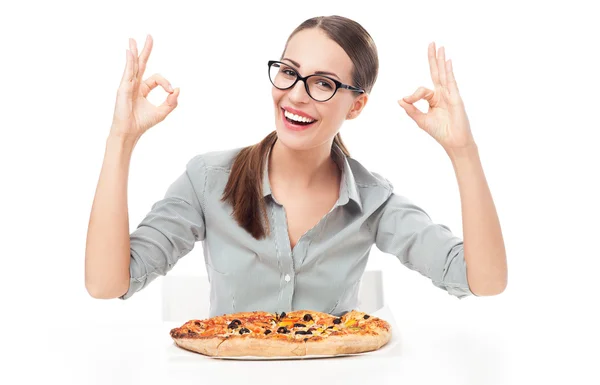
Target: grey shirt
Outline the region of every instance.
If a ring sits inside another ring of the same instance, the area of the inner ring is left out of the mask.
[[[434,223],[426,212],[405,197],[394,193],[392,184],[385,178],[364,168],[358,161],[345,155],[334,142],[331,155],[342,171],[339,198],[331,210],[312,228],[303,235],[291,250],[287,226],[285,209],[271,193],[267,161],[263,178],[263,192],[272,232],[267,238],[256,240],[233,220],[231,205],[220,201],[235,156],[242,148],[198,154],[189,161],[184,172],[170,185],[163,199],[153,204],[150,211],[130,237],[130,287],[120,299],[126,299],[172,269],[178,260],[190,252],[198,241],[202,241],[203,251],[210,287],[210,316],[246,311],[261,310],[275,312],[309,309],[340,315],[356,307],[360,280],[373,244],[381,251],[396,256],[402,264],[430,279],[435,286],[458,298],[472,295],[468,285],[462,240],[453,234],[447,226]]]

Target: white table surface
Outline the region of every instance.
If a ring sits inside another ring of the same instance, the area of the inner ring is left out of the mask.
[[[133,323],[57,326],[31,330],[40,338],[27,338],[12,352],[13,364],[8,369],[9,383],[57,382],[63,384],[179,384],[186,383],[237,384],[272,383],[293,384],[426,384],[430,383],[451,384],[507,384],[508,357],[504,335],[486,334],[448,323],[411,323],[391,316],[394,327],[395,346],[384,353],[316,359],[267,361],[244,361],[215,359],[186,351],[176,346],[169,335],[169,329],[182,323]]]
[[[61,323],[47,324],[41,319],[3,323],[0,344],[0,384],[178,384],[230,384],[240,385],[276,383],[286,384],[445,384],[477,385],[504,384],[599,384],[597,328],[579,321],[577,325],[552,323],[550,318],[513,317],[514,321],[493,325],[468,326],[452,320],[451,315],[446,314],[435,320],[413,317],[395,318],[399,343],[390,354],[383,356],[369,355],[334,358],[285,361],[238,361],[217,359],[197,355],[194,360],[182,359],[171,351],[174,347],[168,333],[171,325],[160,322],[142,324],[129,322],[87,325]]]
[[[434,320],[428,322],[411,318],[400,319],[391,311],[389,320],[394,326],[395,345],[383,354],[374,354],[316,359],[265,361],[246,361],[215,359],[181,349],[175,345],[168,331],[182,323],[141,323],[125,322],[113,324],[43,326],[30,327],[30,334],[10,349],[10,361],[4,358],[3,363],[10,363],[1,370],[0,383],[13,384],[27,383],[96,384],[248,384],[272,382],[286,384],[445,384],[502,384],[525,383],[550,373],[563,358],[557,359],[546,367],[538,361],[527,361],[528,356],[538,355],[543,351],[529,353],[525,334],[516,335],[514,330],[482,327],[476,330],[455,322]],[[521,376],[520,381],[510,377],[510,371],[517,363],[531,368],[531,377]],[[560,357],[550,351],[549,357]],[[514,344],[521,341],[521,348]]]

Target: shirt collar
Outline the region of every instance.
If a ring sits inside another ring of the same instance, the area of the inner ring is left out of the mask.
[[[333,142],[332,151],[332,157],[342,172],[339,193],[339,197],[335,207],[346,205],[351,199],[355,202],[362,212],[362,205],[357,185],[346,155],[344,153],[337,143]],[[263,173],[263,197],[270,196],[276,201],[271,191],[268,173],[268,160],[272,147],[268,150]]]

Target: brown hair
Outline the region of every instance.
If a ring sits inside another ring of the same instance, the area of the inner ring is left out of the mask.
[[[221,199],[224,202],[229,202],[233,208],[232,215],[241,227],[245,229],[256,239],[263,239],[270,231],[269,222],[264,201],[262,188],[263,176],[267,154],[277,140],[277,134],[274,130],[266,136],[261,142],[244,148],[239,152],[234,160],[228,180]],[[295,29],[288,38],[281,56],[281,60],[291,38],[297,33],[305,29],[314,28],[319,28],[330,38],[343,48],[350,58],[353,64],[351,85],[364,89],[366,93],[370,93],[377,78],[379,64],[376,46],[368,32],[358,23],[342,16],[333,15],[316,17],[306,20]],[[346,156],[351,156],[338,132],[334,138],[334,143],[338,145]]]

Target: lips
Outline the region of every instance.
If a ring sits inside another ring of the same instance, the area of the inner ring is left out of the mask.
[[[317,121],[316,120],[309,124],[303,124],[297,123],[285,117],[285,111],[282,107],[281,112],[281,118],[285,127],[289,130],[298,132],[307,130],[310,128],[314,127]]]
[[[282,107],[282,109],[299,116],[305,117],[312,120],[317,120],[317,119],[306,113],[299,110],[294,109],[289,107]]]

